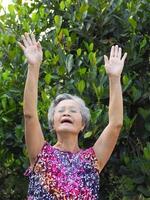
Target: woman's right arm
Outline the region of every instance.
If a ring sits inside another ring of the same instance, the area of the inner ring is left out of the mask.
[[[38,91],[38,83],[40,66],[41,64],[43,55],[41,46],[39,42],[36,42],[35,38],[33,34],[31,36],[27,33],[25,33],[22,37],[23,43],[24,44],[22,44],[18,42],[19,45],[22,49],[23,50],[28,62],[28,70],[27,75],[24,92],[23,105],[23,110],[25,122],[25,139],[31,165],[33,165],[36,159],[38,154],[43,146],[45,141],[44,138],[39,120],[38,115],[37,109]]]

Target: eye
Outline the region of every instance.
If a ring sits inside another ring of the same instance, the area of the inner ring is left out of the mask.
[[[59,109],[58,112],[60,113],[64,112],[64,109]]]
[[[70,112],[75,113],[77,113],[77,110],[73,109],[71,109]]]

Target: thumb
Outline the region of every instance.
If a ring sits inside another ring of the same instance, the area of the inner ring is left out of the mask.
[[[40,42],[38,40],[37,45],[37,47],[40,48],[42,48]]]
[[[108,58],[105,54],[104,57],[104,62],[106,66],[108,63]]]
[[[20,46],[23,51],[25,51],[25,47],[19,42],[17,40],[17,44]]]
[[[124,62],[127,56],[127,52],[126,51],[122,58],[123,62]]]

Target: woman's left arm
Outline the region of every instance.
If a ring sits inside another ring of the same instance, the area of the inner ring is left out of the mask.
[[[100,170],[101,171],[107,162],[110,157],[115,146],[123,123],[123,105],[122,92],[120,79],[122,71],[124,66],[124,62],[127,56],[127,53],[125,53],[122,58],[122,49],[116,45],[117,46],[112,46],[109,60],[107,56],[104,56],[105,65],[106,73],[108,74],[109,80],[109,94],[110,92],[109,99],[109,122],[106,128],[105,128],[100,136],[94,145],[93,148],[95,152],[99,162]]]

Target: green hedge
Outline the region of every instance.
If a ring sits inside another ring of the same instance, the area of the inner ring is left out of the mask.
[[[122,82],[124,101],[124,124],[120,138],[111,158],[101,174],[101,190],[100,198],[103,200],[139,200],[150,199],[150,108],[150,27],[150,5],[149,0],[130,0],[132,1],[114,0],[109,1],[103,0],[61,0],[50,0],[35,1],[30,4],[24,3],[20,0],[16,0],[8,6],[8,12],[2,12],[4,7],[0,4],[0,112],[0,159],[1,163],[0,168],[0,195],[1,199],[21,200],[25,198],[27,190],[27,181],[23,174],[29,163],[24,143],[24,130],[22,106],[24,85],[26,77],[27,65],[22,52],[16,43],[24,32],[34,32],[41,42],[44,53],[44,58],[40,73],[39,90],[39,103],[38,105],[39,115],[45,137],[54,145],[56,139],[53,134],[49,133],[47,119],[47,109],[54,96],[59,93],[66,92],[79,95],[85,100],[91,111],[92,118],[89,131],[80,137],[80,147],[89,147],[94,143],[106,125],[108,120],[107,112],[108,110],[108,81],[103,64],[103,55],[109,53],[110,48],[113,44],[117,44],[121,46],[123,50],[128,52],[128,56],[122,77]]]

